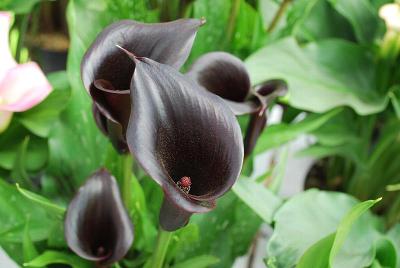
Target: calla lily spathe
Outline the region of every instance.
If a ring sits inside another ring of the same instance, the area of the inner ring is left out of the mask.
[[[120,193],[115,179],[106,169],[100,169],[89,177],[83,186],[81,186],[75,196],[69,204],[65,220],[65,237],[70,249],[83,258],[93,261],[105,266],[118,261],[123,258],[128,251],[132,244],[134,239],[133,226],[121,199]]]
[[[182,19],[165,23],[146,24],[130,20],[124,20],[112,24],[102,31],[85,54],[81,67],[82,78],[85,87],[92,97],[94,102],[94,115],[97,124],[106,136],[107,135],[118,152],[127,154],[128,150],[125,136],[130,114],[131,101],[130,96],[130,84],[135,68],[135,64],[119,47],[123,48],[137,55],[150,58],[156,61],[179,69],[187,59],[195,37],[197,30],[205,21],[201,19]]]
[[[8,38],[11,21],[11,14],[7,12],[0,12],[0,89],[0,132],[6,128],[11,118],[13,112],[23,112],[33,107],[45,99],[52,89],[50,84],[38,65],[34,62],[30,62],[23,64],[17,64],[11,54],[9,47],[9,38]]]
[[[277,97],[286,94],[287,90],[287,86],[285,82],[281,80],[269,80],[255,87],[251,87],[249,75],[243,62],[238,58],[226,52],[212,52],[204,55],[194,62],[189,71],[188,75],[206,89],[211,92],[223,98],[225,102],[236,115],[250,114],[251,116],[244,142],[244,151],[245,157],[250,155],[256,144],[257,139],[265,127],[267,119],[266,114],[266,110],[269,104]]]
[[[132,21],[122,21],[111,25],[100,34],[85,55],[82,64],[82,76],[85,87],[91,95],[95,103],[94,113],[98,126],[111,139],[116,149],[124,147],[124,151],[130,151],[145,171],[164,189],[164,199],[160,214],[160,225],[164,230],[173,231],[186,225],[193,213],[207,212],[215,207],[216,199],[229,190],[239,176],[243,160],[243,145],[241,131],[235,116],[222,99],[204,89],[187,76],[178,71],[189,55],[197,30],[205,21],[201,19],[184,19],[166,23],[154,24],[144,24]]]

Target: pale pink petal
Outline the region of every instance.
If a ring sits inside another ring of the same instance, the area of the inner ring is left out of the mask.
[[[0,68],[0,81],[2,80],[4,76],[8,69],[9,69],[16,66],[16,63],[11,54],[9,46],[9,32],[11,21],[11,13],[7,12],[1,12],[0,10],[0,57],[1,61]]]
[[[28,63],[19,65],[9,70],[2,81],[0,81],[0,110],[6,111],[19,112],[26,111],[39,103],[46,98],[49,93],[51,92],[52,88],[46,77],[38,65],[32,61]]]
[[[4,111],[0,111],[0,133],[2,133],[8,126],[11,120],[13,112]]]

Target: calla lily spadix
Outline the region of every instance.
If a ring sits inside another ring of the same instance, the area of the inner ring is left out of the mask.
[[[11,14],[7,12],[0,12],[0,90],[0,133],[7,127],[13,113],[14,112],[23,112],[33,107],[45,99],[52,89],[50,84],[38,65],[34,62],[30,62],[23,64],[18,64],[13,58],[9,46],[9,38],[8,38],[11,21]]]
[[[126,210],[122,202],[117,184],[113,176],[106,169],[101,169],[90,176],[85,183],[79,190],[69,205],[65,220],[65,237],[70,249],[83,258],[94,261],[104,267],[118,261],[123,258],[131,246],[133,241],[133,227]]]
[[[136,67],[131,84],[131,100],[132,104],[131,115],[127,131],[127,140],[130,150],[143,168],[163,189],[165,195],[160,214],[160,225],[164,230],[172,231],[186,225],[192,214],[210,211],[215,205],[215,200],[229,190],[239,176],[243,159],[243,146],[241,130],[233,113],[221,98],[205,90],[188,77],[169,66],[144,57],[137,57],[127,52]]]
[[[263,130],[266,124],[266,110],[269,104],[277,97],[286,94],[287,90],[287,86],[285,82],[281,80],[269,80],[253,88],[251,87],[249,75],[243,62],[238,58],[226,52],[212,52],[204,55],[194,62],[189,71],[188,75],[209,91],[223,98],[233,112],[237,115],[251,114],[251,116],[244,143],[245,156],[249,155],[255,147],[257,139]]]
[[[121,153],[128,152],[125,136],[130,114],[131,103],[130,92],[130,85],[135,66],[133,61],[116,46],[118,45],[137,55],[150,58],[158,62],[169,65],[177,69],[181,67],[188,57],[191,48],[198,28],[205,23],[205,19],[183,19],[165,23],[145,24],[130,20],[125,20],[114,23],[103,30],[98,36],[86,53],[82,61],[81,70],[84,86],[93,98],[95,108],[93,108],[95,118],[99,127],[109,138],[117,150]]]

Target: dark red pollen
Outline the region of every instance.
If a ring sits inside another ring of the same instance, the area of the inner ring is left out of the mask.
[[[187,176],[185,176],[181,178],[180,181],[179,180],[181,186],[184,187],[190,187],[192,183],[191,182],[191,178]]]

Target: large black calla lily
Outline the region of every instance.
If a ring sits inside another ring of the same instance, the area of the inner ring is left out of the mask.
[[[65,237],[69,247],[78,255],[86,259],[94,261],[106,267],[108,265],[122,259],[129,249],[133,241],[133,228],[128,215],[123,205],[117,183],[110,173],[103,169],[101,169],[89,177],[85,184],[81,187],[69,205],[65,220]]]
[[[192,213],[207,212],[215,206],[215,200],[229,190],[239,176],[243,159],[243,144],[240,128],[234,115],[222,99],[200,87],[188,77],[179,73],[176,69],[144,57],[136,57],[130,54],[130,58],[135,62],[136,67],[131,84],[131,99],[132,105],[131,116],[127,131],[127,140],[130,150],[143,168],[163,188],[165,195],[160,214],[160,226],[167,231],[172,231],[186,225]]]
[[[245,138],[244,143],[245,156],[248,156],[254,148],[258,138],[266,124],[266,109],[269,103],[278,96],[283,96],[287,91],[287,87],[285,82],[281,80],[270,80],[254,88],[251,87],[248,73],[242,61],[238,58],[228,53],[222,52],[212,52],[204,55],[197,60],[190,68],[188,75],[209,91],[223,98],[236,115],[251,114],[251,117]]]
[[[82,61],[81,70],[84,86],[93,98],[95,107],[94,109],[96,121],[102,130],[110,139],[118,151],[122,153],[127,152],[125,136],[130,114],[130,83],[135,67],[134,62],[116,46],[118,45],[137,55],[150,58],[158,62],[170,65],[178,70],[186,60],[191,49],[198,27],[204,24],[204,19],[182,19],[171,22],[151,24],[145,24],[129,20],[120,21],[110,25],[101,32],[86,53]]]

